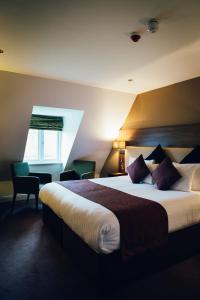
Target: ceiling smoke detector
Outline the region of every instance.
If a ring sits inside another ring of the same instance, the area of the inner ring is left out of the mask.
[[[138,33],[134,32],[133,32],[130,37],[133,42],[138,42],[141,37]]]
[[[158,29],[158,24],[159,24],[157,20],[154,18],[152,19],[150,19],[147,23],[147,31],[152,32],[150,33],[155,33]]]

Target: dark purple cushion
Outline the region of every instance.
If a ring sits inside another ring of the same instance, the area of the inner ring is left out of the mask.
[[[153,150],[153,152],[145,159],[148,160],[155,160],[155,163],[161,163],[167,156],[165,152],[162,148],[160,144]]]
[[[145,163],[142,155],[140,155],[134,162],[127,167],[127,171],[133,183],[140,183],[150,172],[148,168]]]
[[[173,165],[170,159],[168,158],[169,157],[165,158],[157,168],[153,171],[152,176],[159,190],[167,190],[176,182],[181,178],[181,175]]]
[[[200,146],[196,146],[188,155],[186,155],[180,163],[182,164],[193,163],[200,163]]]

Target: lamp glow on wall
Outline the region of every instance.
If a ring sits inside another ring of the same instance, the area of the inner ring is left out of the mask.
[[[126,143],[125,141],[121,141],[115,140],[114,142],[113,140],[112,148],[114,149],[118,149],[119,151],[119,155],[118,168],[118,172],[120,173],[124,173],[125,171],[125,153]]]

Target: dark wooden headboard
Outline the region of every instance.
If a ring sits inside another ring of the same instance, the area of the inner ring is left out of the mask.
[[[193,147],[200,144],[200,122],[195,124],[181,125],[167,126],[147,128],[133,129],[125,129],[120,131],[120,136],[124,136],[127,141],[126,146],[156,146],[160,144],[165,147]]]

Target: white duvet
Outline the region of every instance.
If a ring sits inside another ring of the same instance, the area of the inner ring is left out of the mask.
[[[114,214],[108,209],[102,206],[76,194],[68,190],[62,186],[54,182],[53,183],[49,183],[42,187],[39,196],[42,202],[48,206],[78,235],[93,249],[97,252],[102,253],[110,253],[119,248],[120,242],[120,228],[118,220]],[[91,179],[93,182],[125,192],[129,194],[141,197],[158,202],[166,209],[168,215],[169,229],[169,233],[192,225],[200,222],[200,192],[162,191],[156,189],[153,185],[145,184],[133,184],[128,176],[121,176],[119,177],[115,177]]]

